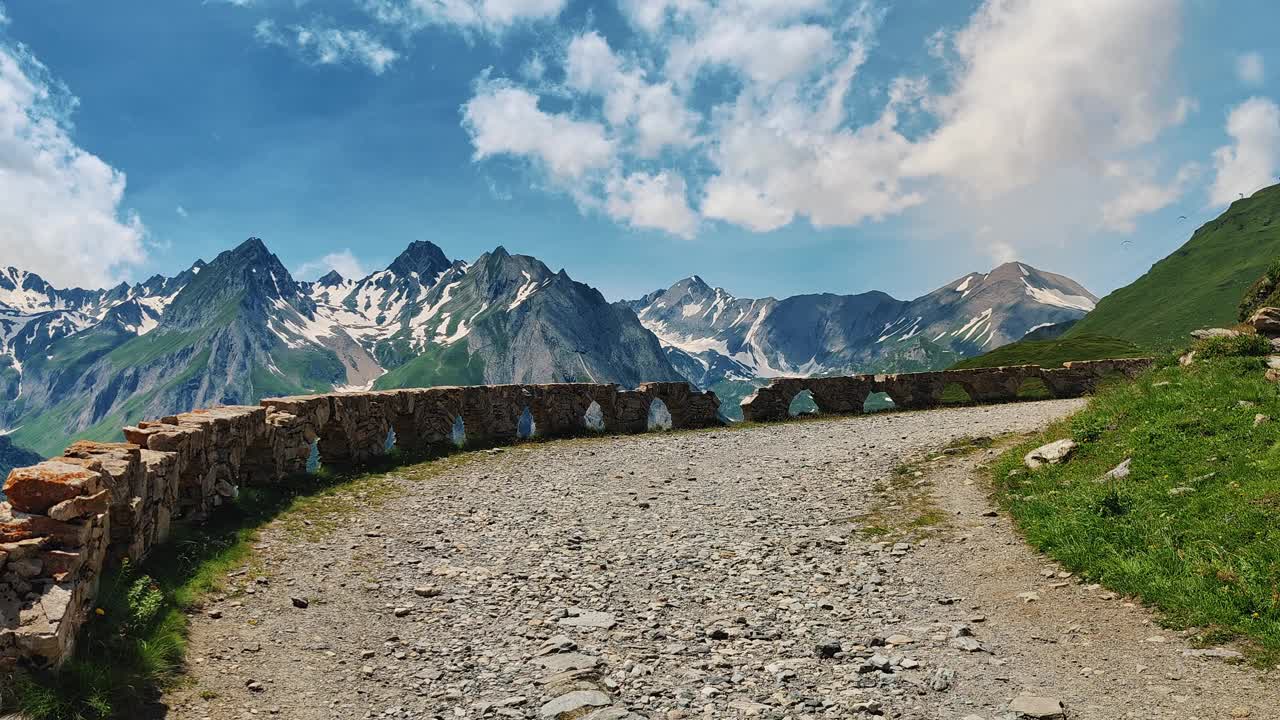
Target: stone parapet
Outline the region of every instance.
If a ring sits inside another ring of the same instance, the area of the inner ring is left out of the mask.
[[[0,504],[0,673],[21,663],[34,667],[55,666],[72,654],[77,633],[89,617],[103,570],[126,559],[140,563],[154,546],[167,540],[174,521],[197,522],[237,496],[241,487],[270,485],[307,472],[311,460],[344,471],[358,470],[395,449],[412,458],[440,454],[456,448],[509,445],[529,438],[711,427],[721,424],[720,401],[714,393],[697,391],[685,383],[662,382],[627,390],[608,384],[567,384],[443,387],[270,398],[255,406],[227,406],[193,411],[142,422],[123,429],[124,443],[75,442],[61,457],[10,472],[4,487],[6,501]],[[1092,391],[1104,379],[1117,374],[1131,378],[1151,363],[1145,359],[1073,363],[1051,371],[1032,366],[984,370],[806,379],[778,378],[742,404],[746,420],[785,420],[794,395],[808,389],[822,410],[834,413],[859,413],[871,392],[887,392],[902,409],[937,406],[948,385],[958,382],[976,402],[1014,401],[1024,381],[1038,377],[1056,397],[1074,397]]]
[[[821,378],[778,378],[743,401],[741,405],[745,420],[757,422],[777,421],[787,418],[790,404],[799,393],[809,391],[822,413],[857,414],[862,412],[867,398],[876,393],[887,393],[897,409],[914,410],[941,406],[949,386],[959,386],[974,403],[1016,402],[1025,382],[1038,379],[1054,398],[1075,398],[1091,393],[1105,380],[1116,378],[1132,379],[1152,365],[1150,358],[1135,358],[1073,362],[1065,363],[1062,368],[1047,369],[1032,365],[916,373],[869,375]]]

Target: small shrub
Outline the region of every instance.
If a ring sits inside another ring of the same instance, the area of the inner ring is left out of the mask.
[[[1106,418],[1094,413],[1084,413],[1074,417],[1071,421],[1070,426],[1072,437],[1078,443],[1096,442],[1108,430],[1108,422]]]
[[[1192,348],[1196,353],[1197,359],[1204,360],[1227,357],[1255,357],[1268,355],[1273,351],[1270,342],[1267,338],[1254,334],[1242,334],[1237,336],[1227,337],[1223,336],[1206,338],[1196,341]]]
[[[1110,518],[1119,517],[1127,514],[1130,509],[1130,501],[1121,494],[1115,487],[1109,488],[1107,492],[1097,505],[1096,512],[1099,517],[1106,518]]]
[[[1239,306],[1239,318],[1241,322],[1247,321],[1249,317],[1261,307],[1280,305],[1280,259],[1276,259],[1271,265],[1265,274],[1249,288]]]

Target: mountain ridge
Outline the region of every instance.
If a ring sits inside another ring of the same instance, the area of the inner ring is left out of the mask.
[[[1108,336],[1132,342],[1151,350],[1170,349],[1183,343],[1190,331],[1205,327],[1234,325],[1241,297],[1280,255],[1280,185],[1273,185],[1230,204],[1222,214],[1197,228],[1183,245],[1156,263],[1134,282],[1113,292],[1100,302],[1097,309],[1066,333],[1066,339],[1086,335]]]
[[[736,401],[773,376],[940,369],[983,348],[1003,344],[1029,329],[1079,318],[1096,299],[1075,281],[1016,262],[965,276],[920,298],[904,302],[877,290],[851,295],[813,293],[781,298],[738,298],[694,275],[635,301],[609,302],[598,290],[500,245],[470,262],[451,259],[433,243],[415,240],[385,268],[355,279],[333,271],[313,281],[297,281],[261,239],[253,237],[207,261],[197,261],[173,278],[156,275],[141,283],[100,290],[56,289],[33,274],[9,268],[0,274],[0,432],[11,432],[15,442],[38,451],[50,451],[71,436],[113,440],[121,425],[198,406],[249,403],[274,395],[451,384],[612,382],[632,387],[646,381],[686,381],[721,394],[728,415],[734,416]]]
[[[576,381],[638,383],[645,380],[681,380],[656,341],[629,312],[622,313],[595,290],[526,256],[512,256],[502,246],[473,263],[452,261],[431,242],[414,242],[385,269],[353,281],[333,272],[314,282],[297,281],[259,238],[252,237],[208,263],[198,262],[179,276],[98,291],[57,290],[32,273],[4,271],[0,297],[0,426],[24,447],[47,453],[73,436],[112,440],[123,424],[199,406],[250,403],[267,396],[379,387],[400,387],[432,384]],[[30,329],[52,325],[60,328],[37,351],[13,346]],[[142,306],[151,311],[143,325],[133,317]]]
[[[673,363],[690,381],[737,399],[771,377],[874,372],[905,372],[943,369],[961,359],[1012,342],[1034,330],[1083,317],[1095,306],[1098,298],[1072,279],[1012,261],[984,273],[969,273],[915,300],[899,300],[877,289],[852,295],[829,293],[804,294],[781,298],[738,298],[694,275],[678,281],[666,290],[656,290],[636,300],[624,302],[661,341]]]

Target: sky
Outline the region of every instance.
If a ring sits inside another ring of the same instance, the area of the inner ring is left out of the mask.
[[[538,258],[615,298],[635,297],[693,274],[743,297],[880,290],[911,299],[963,275],[1015,259],[1075,278],[1100,295],[1132,281],[1235,200],[1276,182],[1280,169],[1280,54],[1273,40],[1280,4],[1264,0],[308,0],[0,0],[0,263],[37,272],[56,285],[95,287],[175,272],[257,235],[302,279],[313,279],[333,268],[350,277],[383,268],[412,240],[428,240],[466,261],[498,246]]]

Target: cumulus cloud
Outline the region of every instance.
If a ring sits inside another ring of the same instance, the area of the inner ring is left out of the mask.
[[[976,245],[1003,256],[1032,242],[1057,242],[1039,228],[1047,224],[1070,229],[1129,231],[1140,217],[1167,206],[1183,195],[1196,175],[1190,166],[1162,178],[1152,143],[1196,110],[1195,100],[1179,96],[1170,82],[1172,59],[1180,40],[1180,0],[1080,0],[1071,3],[985,0],[963,27],[932,32],[924,41],[933,69],[872,84],[862,79],[884,13],[867,0],[619,0],[620,10],[641,41],[617,46],[599,29],[565,39],[560,54],[539,52],[527,86],[485,78],[463,116],[480,160],[500,152],[527,159],[550,174],[587,211],[601,211],[623,222],[685,234],[699,229],[679,208],[696,208],[695,215],[765,233],[803,219],[817,227],[850,226],[883,219],[922,205],[949,237],[966,233]],[[590,131],[590,143],[557,144],[544,139],[550,120],[534,115],[529,139],[497,142],[480,128],[473,103],[491,104],[495,81],[531,115],[541,95],[556,103],[555,124]],[[618,189],[666,176],[660,197],[686,196],[667,223],[640,222]],[[708,107],[704,91],[708,81],[720,96]],[[1109,173],[1120,162],[1126,173]]]
[[[1241,83],[1248,86],[1255,86],[1262,85],[1265,79],[1265,67],[1262,55],[1257,52],[1250,52],[1236,56],[1236,75]]]
[[[377,21],[411,32],[432,26],[452,26],[465,30],[481,30],[489,32],[501,32],[517,24],[553,18],[561,14],[568,0],[362,0],[362,5]]]
[[[183,205],[178,205],[175,210],[176,214],[180,217],[185,219],[185,218],[189,217],[189,212]]]
[[[71,135],[70,116],[78,102],[25,47],[0,43],[0,229],[0,255],[5,263],[39,273],[54,284],[99,287],[120,280],[119,275],[127,266],[143,262],[145,228],[137,215],[121,207],[127,181],[123,173],[76,144]]]
[[[1120,191],[1105,201],[1102,207],[1102,225],[1105,229],[1121,232],[1134,232],[1138,218],[1169,206],[1182,197],[1192,182],[1200,176],[1201,167],[1194,163],[1189,163],[1180,168],[1170,182],[1162,183],[1154,178],[1154,174],[1149,168],[1136,171],[1124,163],[1118,163],[1107,169],[1106,176],[1120,180],[1124,183]]]
[[[1269,99],[1254,96],[1232,109],[1226,122],[1226,132],[1233,140],[1232,144],[1218,148],[1213,155],[1216,174],[1210,193],[1210,204],[1224,205],[1276,182],[1277,169],[1280,165],[1280,107]]]
[[[323,26],[318,21],[305,25],[293,25],[280,29],[273,20],[265,19],[255,25],[255,36],[262,44],[282,47],[292,50],[309,63],[320,65],[331,65],[353,63],[365,66],[376,75],[381,75],[400,57],[399,53],[365,31]]]
[[[360,279],[365,277],[369,274],[365,269],[363,265],[349,248],[338,252],[327,254],[320,258],[306,262],[299,266],[294,274],[299,278],[314,279],[321,277],[331,271],[336,271],[345,279]]]
[[[611,178],[607,183],[607,193],[606,210],[610,216],[637,228],[659,229],[681,237],[692,238],[698,223],[698,217],[687,204],[687,190],[684,178],[675,173],[665,171],[656,174],[638,173],[623,178],[619,177]]]
[[[603,116],[617,132],[634,133],[636,153],[643,157],[653,157],[668,147],[688,147],[695,144],[699,116],[685,106],[669,83],[652,84],[646,81],[644,71],[628,65],[613,52],[604,38],[594,31],[573,38],[568,46],[565,64],[566,82],[570,89],[603,98]]]
[[[524,156],[534,159],[555,178],[564,182],[580,180],[590,171],[608,167],[613,161],[614,145],[601,124],[573,119],[565,114],[549,113],[539,108],[538,97],[529,91],[502,82],[482,79],[476,95],[462,107],[463,123],[473,142],[475,159],[479,160],[498,155]]]
[[[1047,170],[1090,160],[1100,168],[1109,155],[1151,142],[1162,130],[1184,119],[1189,103],[1167,97],[1168,71],[1179,36],[1177,0],[1080,0],[1068,3],[1003,0],[988,0],[964,28],[950,38],[954,59],[951,90],[930,99],[930,107],[941,122],[937,131],[920,143],[904,170],[910,175],[952,177],[989,198],[1032,182]],[[1138,36],[1145,38],[1140,48],[1132,42]]]

